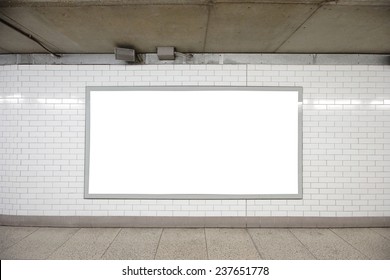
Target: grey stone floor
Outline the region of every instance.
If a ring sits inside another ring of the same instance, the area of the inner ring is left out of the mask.
[[[70,228],[14,227],[0,226],[0,259],[131,259],[390,259],[390,228],[354,228],[306,229],[234,228]]]

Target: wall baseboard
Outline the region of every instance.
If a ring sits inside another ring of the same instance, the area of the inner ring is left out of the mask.
[[[294,228],[300,228],[311,227],[318,228],[341,227],[390,227],[390,217],[247,217],[243,216],[237,217],[171,217],[164,216],[162,217],[152,216],[63,216],[30,216],[0,215],[0,225],[7,226],[31,226],[54,227],[242,227],[255,228],[259,227],[270,228],[281,228],[285,227]]]

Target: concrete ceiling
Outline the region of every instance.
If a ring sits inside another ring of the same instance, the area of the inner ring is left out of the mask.
[[[177,51],[199,53],[358,53],[390,53],[390,0],[340,0],[336,1],[308,0],[148,0],[0,0],[0,19],[33,36],[51,51],[59,53],[113,53],[114,47],[133,47],[139,53],[156,52],[156,46],[175,46]],[[41,46],[4,23],[0,21],[0,53],[47,53]]]

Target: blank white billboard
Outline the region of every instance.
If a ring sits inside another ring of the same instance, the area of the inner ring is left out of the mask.
[[[200,87],[188,88],[121,88],[87,87],[86,110],[86,147],[85,194],[86,198],[124,198],[171,199],[196,198],[205,199],[224,198],[228,199],[284,198],[301,198],[301,112],[300,108],[301,88],[204,88]]]

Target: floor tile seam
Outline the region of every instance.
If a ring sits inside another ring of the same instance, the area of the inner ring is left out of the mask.
[[[103,259],[102,258],[106,253],[116,239],[119,234],[122,230],[124,228],[119,228],[119,229],[114,238],[109,243],[107,247],[104,251],[99,258],[99,259]]]
[[[365,257],[368,259],[372,259],[370,257],[365,254],[360,250],[357,248],[352,244],[345,239],[339,235],[331,228],[328,229],[338,237],[341,239],[353,248],[360,253]]]
[[[71,235],[63,242],[58,246],[50,253],[49,254],[48,256],[45,256],[47,257],[43,259],[47,259],[55,252],[61,247],[71,238],[81,229],[79,227],[77,231],[76,230],[73,234],[69,234]]]
[[[19,243],[34,233],[40,229],[40,227],[37,228],[33,231],[22,238],[16,242],[9,246],[1,250],[0,253],[1,254],[11,248]]]
[[[317,256],[310,250],[309,246],[307,246],[307,245],[303,243],[303,241],[298,238],[291,230],[291,228],[288,228],[288,231],[293,235],[291,236],[295,237],[298,242],[312,255],[315,260],[318,260]]]
[[[257,245],[254,241],[252,236],[249,231],[248,228],[245,228],[245,229],[251,240],[254,246],[260,257],[260,258],[264,260],[265,259],[261,253]]]
[[[375,229],[369,228],[370,230],[371,231],[379,235],[387,240],[389,240],[390,242],[390,238],[384,235],[379,232],[375,231]]]
[[[74,234],[70,235],[68,239],[67,239],[59,246],[51,253],[48,255],[46,259],[48,259],[61,248],[73,237],[80,231],[81,231],[82,228],[78,228],[78,229]]]
[[[208,246],[206,233],[206,229],[204,226],[203,230],[204,228],[204,237],[205,241],[206,251],[207,260],[211,259],[209,257]]]
[[[162,228],[161,231],[158,242],[156,248],[156,252],[155,250],[154,258],[152,259],[156,260],[156,258],[160,244],[163,233],[165,228]]]

